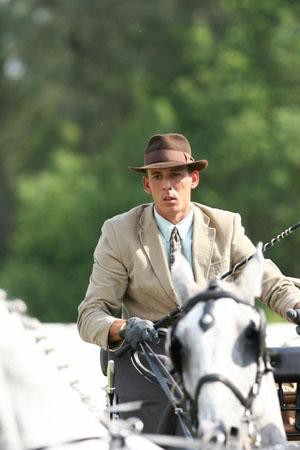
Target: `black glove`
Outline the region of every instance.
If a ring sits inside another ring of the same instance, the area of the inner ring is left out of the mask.
[[[296,330],[297,334],[299,334],[300,336],[300,309],[287,309],[286,312],[287,316],[293,323],[297,325]]]
[[[125,342],[130,345],[133,350],[136,350],[139,343],[144,342],[153,342],[158,336],[157,330],[154,327],[153,323],[148,320],[144,320],[137,317],[133,317],[128,320],[126,326],[120,332],[120,336],[124,338]]]

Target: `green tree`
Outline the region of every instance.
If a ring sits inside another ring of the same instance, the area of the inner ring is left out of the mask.
[[[149,199],[141,190],[138,176],[128,172],[127,165],[140,164],[146,142],[152,133],[178,131],[189,136],[195,155],[209,159],[209,169],[204,172],[195,200],[241,213],[248,234],[254,242],[269,240],[286,226],[298,221],[299,202],[300,84],[299,65],[300,5],[292,0],[241,1],[233,0],[193,1],[159,0],[155,2],[91,0],[87,3],[79,0],[57,0],[46,3],[41,0],[11,0],[1,3],[0,62],[2,69],[0,99],[0,212],[2,260],[0,271],[2,286],[29,300],[34,311],[46,318],[50,300],[57,294],[57,302],[64,311],[61,317],[70,317],[84,291],[90,267],[90,254],[104,219]],[[298,233],[268,252],[286,273],[299,277],[300,268],[297,256],[300,240]],[[83,228],[84,217],[89,224],[78,249],[77,258],[82,260],[74,272],[63,275],[64,268],[73,264],[72,244]],[[49,222],[48,236],[34,241],[46,217]],[[54,239],[65,254],[63,263],[54,254]],[[65,197],[77,178],[81,180],[73,190],[74,200]],[[89,192],[81,183],[85,178],[94,182]],[[57,320],[59,308],[54,307],[48,317]],[[64,160],[73,160],[67,173]],[[68,152],[60,152],[55,156],[58,148],[67,148]],[[77,225],[70,225],[69,215]],[[82,163],[82,176],[77,169]]]
[[[76,316],[76,306],[83,295],[92,261],[91,256],[100,229],[101,205],[108,202],[107,196],[101,187],[101,180],[92,171],[86,158],[61,150],[54,155],[51,168],[35,176],[27,177],[21,179],[18,198],[19,212],[16,222],[16,231],[12,238],[11,245],[12,258],[8,262],[1,274],[1,285],[6,287],[12,296],[21,296],[28,303],[30,312],[44,321],[67,321],[74,320]]]

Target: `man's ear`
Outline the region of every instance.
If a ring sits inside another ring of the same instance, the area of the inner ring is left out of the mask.
[[[152,193],[149,182],[149,178],[146,176],[143,177],[143,181],[144,191],[149,194],[151,194]]]
[[[191,176],[192,180],[191,188],[194,189],[199,185],[200,179],[200,171],[196,170],[195,170],[191,172]]]

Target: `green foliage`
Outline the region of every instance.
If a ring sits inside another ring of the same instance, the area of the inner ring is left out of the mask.
[[[284,319],[276,313],[269,308],[266,304],[259,301],[258,300],[256,306],[262,309],[264,312],[268,322],[269,323],[284,322]]]
[[[31,312],[43,320],[70,321],[76,318],[76,306],[84,294],[92,261],[92,253],[95,246],[107,205],[110,199],[101,187],[101,180],[92,172],[89,161],[85,157],[61,150],[55,153],[49,169],[35,176],[23,178],[20,182],[18,199],[19,207],[16,222],[16,230],[11,239],[11,257],[5,265],[1,273],[1,285],[7,289],[12,296],[20,296],[27,301]]]
[[[127,166],[141,164],[147,140],[153,133],[175,131],[187,134],[196,157],[209,159],[209,167],[202,175],[201,184],[194,196],[195,200],[241,213],[247,233],[254,242],[268,240],[287,226],[298,221],[300,178],[300,74],[299,67],[300,5],[292,0],[195,1],[158,0],[154,2],[98,0],[60,0],[46,3],[39,0],[12,0],[0,3],[0,112],[0,224],[1,286],[27,300],[33,313],[44,320],[75,320],[77,305],[85,291],[91,266],[91,256],[104,219],[150,199],[142,190],[139,176],[128,171]],[[300,268],[298,253],[300,235],[295,234],[267,253],[286,273],[299,278]]]

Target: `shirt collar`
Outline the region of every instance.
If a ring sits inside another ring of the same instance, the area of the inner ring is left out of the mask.
[[[170,240],[171,233],[175,225],[164,218],[159,214],[154,205],[154,213],[155,219],[159,228],[159,229],[166,241]],[[178,223],[177,222],[176,227],[178,230],[181,240],[184,240],[193,223],[193,210],[191,207],[189,214],[183,219]]]

